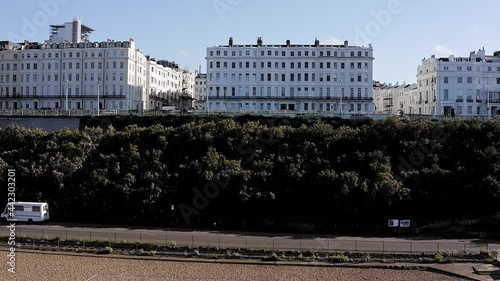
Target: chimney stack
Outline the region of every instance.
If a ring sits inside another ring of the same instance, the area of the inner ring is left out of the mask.
[[[344,47],[346,47],[346,49],[349,45],[348,46],[348,41],[346,41],[348,40],[344,41]]]
[[[315,47],[319,47],[320,43],[320,42],[316,37],[315,42]]]
[[[233,47],[233,42],[234,44],[233,40],[233,37],[229,37],[229,46],[232,47]]]
[[[263,43],[262,37],[258,37],[257,41],[257,45],[260,47],[262,47]]]
[[[289,47],[290,47],[291,43],[290,40],[286,40],[286,46]]]

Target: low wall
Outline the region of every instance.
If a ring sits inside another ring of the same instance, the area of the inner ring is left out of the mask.
[[[39,128],[44,130],[48,132],[52,132],[60,130],[67,128],[71,130],[79,130],[80,126],[80,118],[0,118],[0,128],[6,128],[7,126],[14,125],[22,126],[28,128]]]

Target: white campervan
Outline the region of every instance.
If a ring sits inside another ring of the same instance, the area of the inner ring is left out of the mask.
[[[40,222],[44,221],[49,220],[49,207],[48,203],[22,202],[17,202],[13,204],[14,208],[12,211],[8,203],[6,206],[3,213],[0,216],[4,220],[8,220],[22,222]]]
[[[178,112],[179,110],[174,106],[169,105],[167,106],[162,106],[161,109],[162,111],[167,112]]]

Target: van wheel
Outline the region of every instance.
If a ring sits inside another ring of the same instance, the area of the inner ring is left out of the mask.
[[[33,223],[33,220],[32,219],[28,219],[28,223]]]

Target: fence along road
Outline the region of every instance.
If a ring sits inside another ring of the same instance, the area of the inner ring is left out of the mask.
[[[178,246],[228,248],[280,250],[347,252],[392,253],[432,253],[440,251],[473,252],[485,251],[494,252],[500,250],[499,241],[491,242],[468,239],[463,240],[412,238],[387,238],[345,237],[317,238],[309,235],[283,236],[276,234],[242,233],[204,232],[190,232],[143,229],[74,227],[54,225],[16,225],[16,237],[27,237],[39,239],[52,239],[93,241],[97,240],[115,242],[125,241],[134,243],[139,242],[166,245],[174,244]],[[0,227],[0,236],[9,236],[8,228]]]

